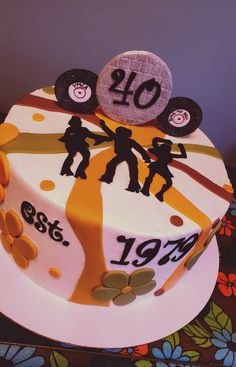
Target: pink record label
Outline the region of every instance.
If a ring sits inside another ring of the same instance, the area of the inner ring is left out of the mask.
[[[97,84],[97,96],[100,105],[107,116],[117,121],[133,125],[138,125],[143,124],[157,117],[165,108],[170,98],[172,87],[172,79],[170,70],[163,60],[159,57],[149,52],[143,51],[129,51],[115,57],[104,67],[99,76]]]

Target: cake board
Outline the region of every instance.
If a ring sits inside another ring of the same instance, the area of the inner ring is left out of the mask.
[[[4,250],[0,250],[0,311],[10,319],[37,334],[62,342],[81,346],[103,348],[126,347],[152,342],[165,337],[180,329],[192,320],[203,308],[212,294],[217,278],[219,263],[219,256],[217,242],[214,236],[211,243],[195,265],[172,289],[158,297],[154,297],[144,302],[132,303],[124,307],[100,307],[81,305],[69,302],[47,291],[33,282],[13,264],[12,260]]]

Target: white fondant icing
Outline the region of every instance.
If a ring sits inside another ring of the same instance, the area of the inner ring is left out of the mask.
[[[50,221],[58,220],[63,230],[64,239],[70,242],[68,248],[50,238],[47,233],[39,233],[34,226],[24,222],[24,234],[32,239],[38,247],[39,253],[37,257],[24,272],[28,276],[43,287],[56,294],[68,300],[83,270],[85,259],[84,252],[67,219],[65,209],[66,203],[75,181],[73,176],[61,176],[60,171],[67,154],[38,154],[14,153],[8,154],[11,170],[11,178],[10,183],[6,189],[6,199],[0,207],[7,211],[13,209],[20,213],[20,208],[22,201],[28,200],[38,211],[44,212]],[[158,260],[167,252],[164,246],[168,240],[173,240],[196,233],[200,234],[200,226],[165,203],[157,200],[152,193],[148,198],[140,193],[132,193],[125,190],[129,182],[128,169],[126,163],[122,163],[117,168],[112,184],[101,183],[101,189],[103,204],[103,238],[105,259],[108,270],[119,269],[130,273],[138,268],[131,263],[137,258],[136,249],[141,243],[150,239],[161,239],[162,246],[156,257],[144,267],[152,267],[156,272],[155,277],[158,289],[165,282],[180,263],[170,261],[164,266],[157,265]],[[54,112],[31,107],[14,105],[5,120],[16,125],[21,132],[40,133],[55,133],[63,135],[71,117],[68,113]],[[214,222],[218,218],[222,218],[228,207],[228,202],[214,194],[191,178],[183,171],[170,167],[173,176],[173,186],[179,191]],[[181,162],[188,165],[220,186],[230,183],[222,161],[218,158],[196,153],[187,152],[187,159],[180,159]],[[166,137],[175,143],[204,145],[214,147],[209,139],[198,129],[192,134],[183,138]],[[110,260],[120,260],[125,245],[118,242],[116,237],[120,235],[135,238],[135,242],[127,258],[130,263],[125,266],[112,264]],[[52,180],[56,187],[50,191],[44,191],[39,187],[42,180]],[[61,275],[59,279],[52,278],[47,271],[52,267],[60,268]],[[179,216],[183,221],[183,226],[177,227],[170,222],[170,216]],[[52,100],[56,97],[46,93],[41,89],[31,94]],[[84,120],[82,124],[92,131],[103,131],[98,127]],[[74,173],[82,157],[78,153],[71,168]],[[91,158],[108,148],[91,149]],[[38,122],[32,119],[33,114],[42,114],[45,118]],[[104,172],[107,163],[104,161]],[[152,295],[154,291],[147,295]]]

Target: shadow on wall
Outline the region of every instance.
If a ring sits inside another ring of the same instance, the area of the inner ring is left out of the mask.
[[[236,169],[236,145],[231,145],[233,146],[229,147],[225,155],[224,159],[226,162],[230,162],[230,165],[234,167],[235,167],[235,171]]]

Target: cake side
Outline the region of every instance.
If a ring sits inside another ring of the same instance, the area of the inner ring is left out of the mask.
[[[72,114],[81,117],[82,127],[94,135],[87,136],[85,140],[90,152],[89,163],[86,169],[86,178],[74,177],[82,158],[82,154],[78,152],[73,158],[70,168],[73,175],[62,175],[62,167],[69,155],[65,142],[59,140],[64,136],[70,124],[72,113],[59,108],[51,87],[38,90],[23,98],[8,114],[5,124],[9,123],[18,129],[18,136],[2,144],[1,149],[3,157],[10,163],[10,178],[8,183],[1,177],[1,184],[5,192],[1,205],[1,222],[4,222],[5,214],[12,211],[17,213],[24,228],[24,235],[31,240],[37,248],[37,253],[22,270],[34,281],[57,295],[78,303],[98,305],[121,304],[148,299],[160,290],[166,290],[172,282],[185,268],[186,261],[202,249],[215,223],[222,218],[228,207],[231,197],[231,186],[221,157],[210,141],[199,129],[187,137],[175,138],[163,134],[153,124],[129,127],[131,132],[130,138],[142,147],[149,156],[151,162],[155,162],[156,158],[152,142],[155,138],[171,141],[171,153],[177,156],[171,160],[168,170],[173,174],[171,187],[163,194],[163,201],[158,200],[156,196],[166,181],[159,175],[155,176],[149,188],[149,196],[142,193],[128,190],[131,175],[125,162],[120,163],[117,167],[111,183],[100,180],[105,173],[107,165],[115,156],[114,141],[106,139],[107,134],[99,120],[105,121],[105,126],[115,134],[121,124],[106,117],[98,109],[95,114],[86,115]],[[138,162],[138,179],[140,187],[144,187],[145,181],[148,176],[150,163],[145,162],[141,153],[133,148],[133,152]],[[183,145],[186,152],[186,158],[176,157],[182,153],[179,144]],[[11,239],[8,249],[11,253],[15,241]],[[1,224],[2,234],[14,237],[9,233],[5,233]],[[99,142],[96,146],[95,134]],[[22,233],[17,233],[16,237],[21,237]],[[0,127],[4,132],[4,124]]]

